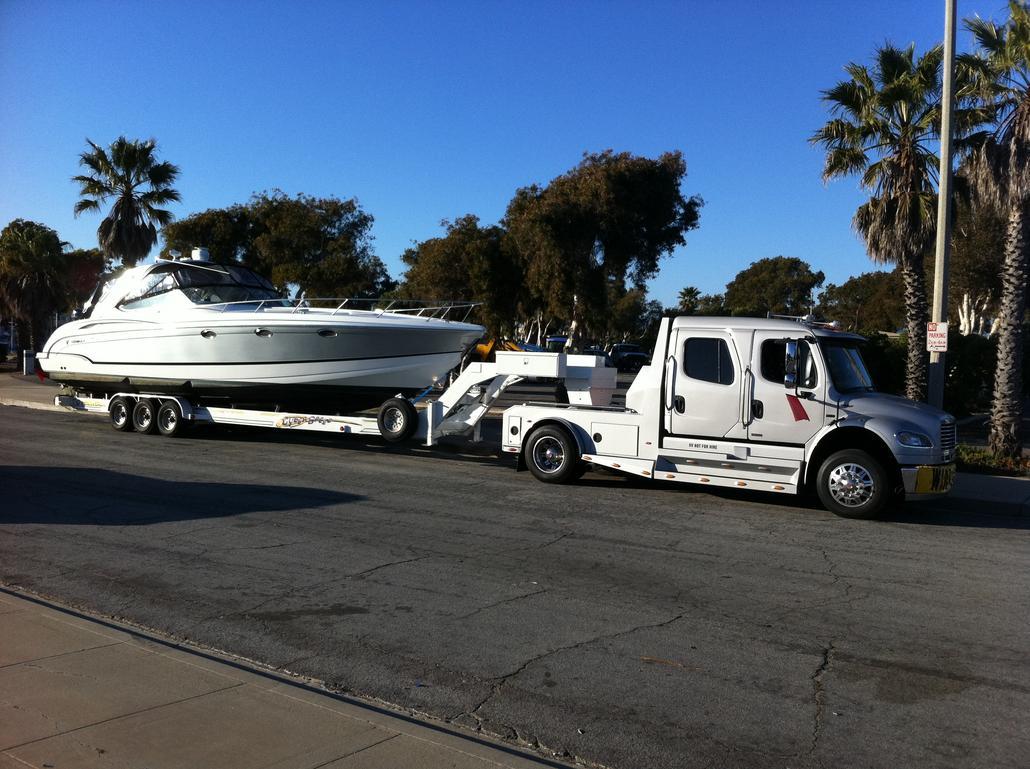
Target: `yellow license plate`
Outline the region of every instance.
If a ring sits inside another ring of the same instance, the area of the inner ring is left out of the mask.
[[[944,493],[950,490],[954,482],[955,464],[936,466],[923,466],[918,468],[915,489],[915,494]]]

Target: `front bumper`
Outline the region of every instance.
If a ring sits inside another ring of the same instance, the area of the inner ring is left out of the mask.
[[[943,494],[949,492],[954,482],[955,472],[955,463],[940,465],[925,465],[901,468],[901,472],[906,495],[920,496],[925,495]]]

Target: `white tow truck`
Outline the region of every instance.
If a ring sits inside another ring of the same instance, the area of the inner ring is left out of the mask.
[[[504,390],[530,376],[562,380],[570,403],[528,403],[507,408],[502,415],[502,451],[517,455],[517,463],[543,482],[568,482],[581,477],[591,463],[648,479],[792,494],[814,489],[826,509],[846,517],[874,517],[894,500],[949,491],[954,477],[956,430],[954,417],[925,404],[876,392],[859,351],[863,338],[818,324],[782,319],[681,317],[662,321],[651,363],[640,370],[627,393],[625,407],[610,406],[617,376],[598,356],[498,351],[495,362],[470,362],[444,392],[419,410],[408,398],[390,398],[373,417],[260,411],[196,403],[185,396],[120,393],[104,398],[81,394],[57,396],[59,406],[108,413],[115,429],[176,435],[188,423],[215,423],[378,435],[393,443],[419,437],[429,446],[445,435],[470,435],[478,441],[481,421]]]

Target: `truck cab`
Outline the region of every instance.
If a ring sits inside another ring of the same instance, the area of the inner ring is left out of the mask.
[[[566,480],[582,472],[585,463],[599,464],[650,478],[788,493],[814,489],[827,509],[847,517],[874,517],[893,501],[909,496],[947,492],[953,480],[956,436],[954,418],[932,406],[877,392],[860,353],[864,338],[820,324],[784,319],[682,317],[663,320],[651,364],[642,368],[628,391],[625,409],[578,407],[556,409],[530,404],[509,409],[505,416],[505,450],[516,446],[527,467],[541,480]],[[563,468],[555,464],[557,455],[571,459]]]

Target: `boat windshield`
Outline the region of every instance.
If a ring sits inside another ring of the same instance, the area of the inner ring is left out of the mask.
[[[832,381],[837,391],[841,393],[870,392],[876,389],[862,356],[858,341],[849,340],[837,340],[822,338],[818,343],[825,357]]]
[[[232,302],[276,300],[283,298],[271,283],[248,268],[232,265],[213,265],[200,267],[191,265],[176,272],[176,280],[185,295],[196,304],[216,304]]]
[[[169,303],[179,291],[194,304],[209,305],[242,302],[263,302],[279,300],[285,304],[285,300],[269,281],[247,268],[241,266],[229,265],[179,263],[160,266],[143,277],[137,285],[123,297],[118,305],[125,309],[139,309]]]

